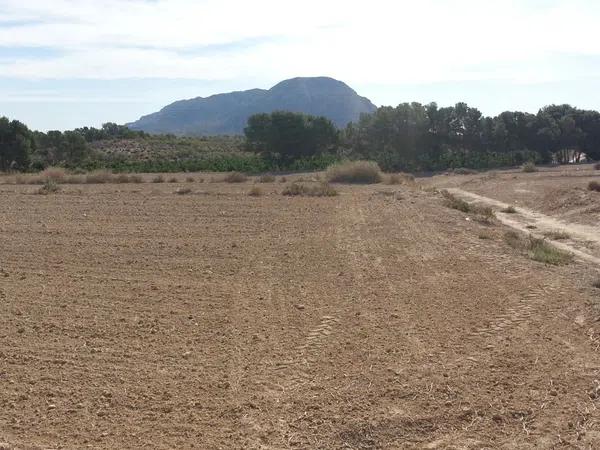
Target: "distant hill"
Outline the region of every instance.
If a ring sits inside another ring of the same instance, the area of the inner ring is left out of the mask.
[[[172,133],[180,135],[197,135],[242,134],[249,116],[258,113],[282,110],[297,112],[326,117],[333,121],[338,127],[345,127],[349,122],[357,120],[361,113],[371,113],[377,108],[369,99],[359,96],[356,92],[343,82],[328,77],[314,77],[310,78],[296,78],[283,81],[268,90],[256,89],[245,91],[214,95],[209,97],[178,101],[167,106],[158,112],[144,116],[135,122],[128,124],[131,129],[154,133]]]

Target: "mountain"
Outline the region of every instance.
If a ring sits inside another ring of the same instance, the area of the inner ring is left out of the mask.
[[[283,81],[268,90],[257,89],[213,95],[209,97],[178,101],[165,107],[158,112],[141,117],[138,121],[128,124],[128,128],[154,133],[170,133],[186,135],[242,134],[247,122],[248,117],[254,114],[279,110],[298,112],[330,118],[338,127],[345,127],[349,122],[357,120],[361,113],[372,113],[376,108],[369,99],[360,96],[345,83],[328,77],[311,77],[309,78],[296,78]]]

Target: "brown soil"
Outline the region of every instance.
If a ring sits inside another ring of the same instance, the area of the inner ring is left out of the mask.
[[[468,449],[599,448],[600,355],[599,290],[592,287],[597,269],[582,263],[552,268],[525,258],[502,242],[503,227],[484,225],[443,206],[441,196],[414,188],[391,186],[336,187],[341,194],[331,198],[286,197],[279,194],[284,185],[266,184],[262,198],[246,195],[252,184],[205,183],[192,185],[189,195],[175,195],[175,184],[65,186],[58,194],[37,195],[35,186],[0,185],[0,247],[0,448],[36,448],[367,449],[390,448]]]

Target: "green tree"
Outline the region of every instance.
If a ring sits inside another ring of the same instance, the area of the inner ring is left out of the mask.
[[[281,111],[277,111],[269,114],[264,113],[251,116],[244,131],[246,138],[246,145],[247,149],[261,154],[270,161],[278,161],[286,165],[294,161],[324,153],[331,149],[337,144],[338,132],[333,123],[325,117],[318,117],[297,113]]]
[[[11,170],[26,170],[29,166],[31,153],[35,148],[35,144],[32,132],[22,123],[16,120],[10,121],[5,117],[0,117],[0,170],[4,171]]]

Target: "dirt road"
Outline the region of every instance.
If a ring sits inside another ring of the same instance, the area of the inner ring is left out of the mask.
[[[178,196],[173,185],[103,186],[70,186],[57,195],[32,195],[28,186],[0,186],[0,249],[0,441],[7,448],[44,448],[359,449],[400,448],[458,449],[599,448],[600,340],[598,293],[591,285],[597,270],[581,262],[565,267],[548,267],[522,257],[502,242],[500,226],[487,227],[443,206],[440,196],[403,187],[341,187],[338,198],[289,198],[279,195],[281,185],[267,185],[265,197],[247,197],[249,185],[195,184],[191,195]],[[479,239],[481,231],[495,233],[496,239]]]
[[[449,192],[463,200],[491,207],[495,212],[497,218],[505,225],[543,239],[549,233],[556,232],[560,233],[560,240],[554,239],[553,245],[571,253],[584,261],[600,266],[600,258],[594,255],[600,255],[600,227],[566,222],[523,207],[515,207],[506,203],[457,188],[448,188]],[[515,213],[502,212],[510,206],[514,207]]]

